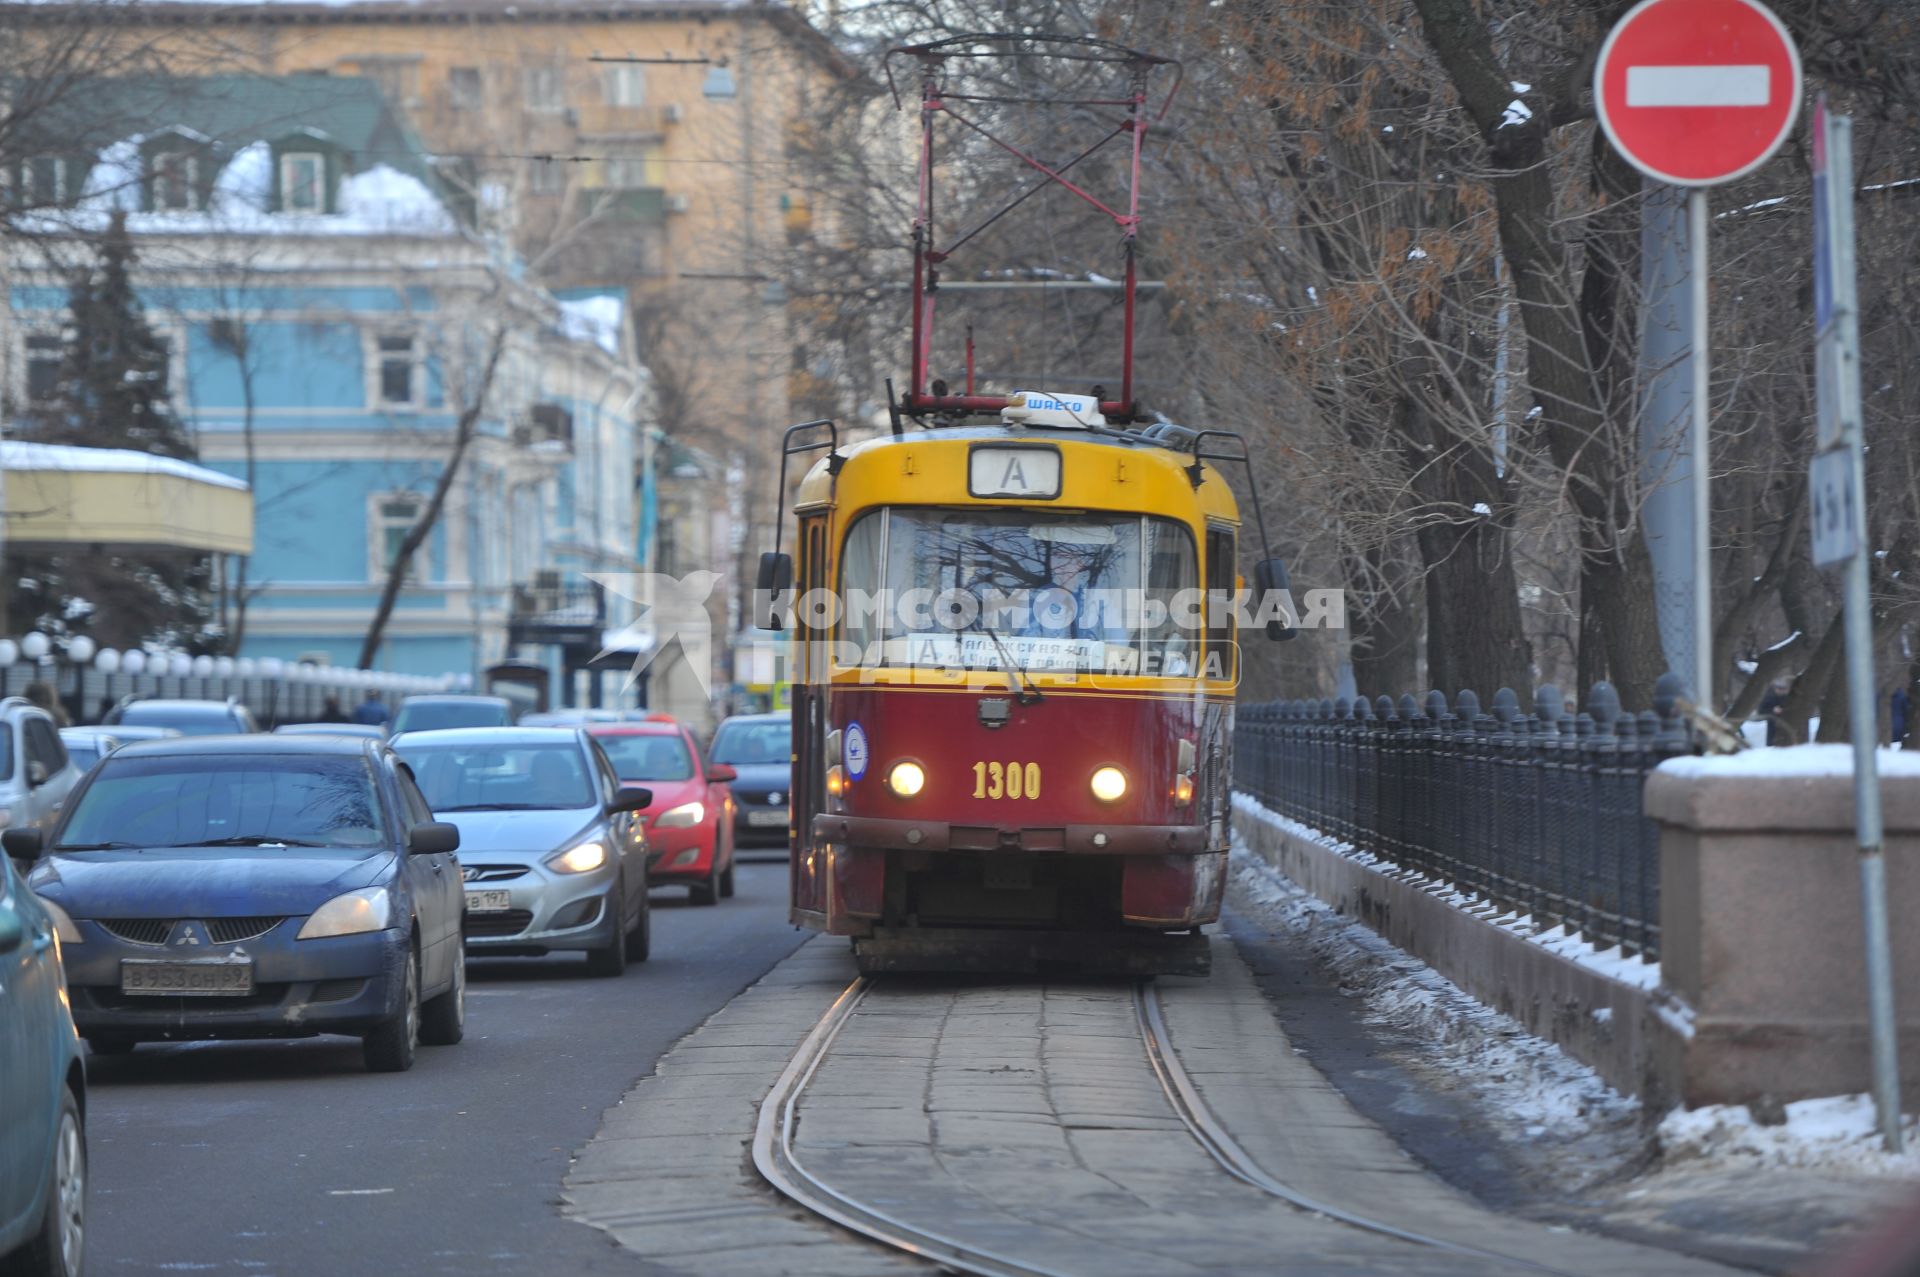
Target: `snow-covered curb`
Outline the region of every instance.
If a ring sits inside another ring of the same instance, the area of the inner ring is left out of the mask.
[[[1658,989],[1660,982],[1660,964],[1626,953],[1618,945],[1603,950],[1559,924],[1548,926],[1527,914],[1502,909],[1484,897],[1437,878],[1393,864],[1267,808],[1251,796],[1236,792],[1231,799],[1236,809],[1378,872],[1413,886],[1469,914],[1611,980],[1642,989]]]

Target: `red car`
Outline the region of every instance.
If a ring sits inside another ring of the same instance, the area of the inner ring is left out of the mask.
[[[586,727],[606,753],[623,785],[651,789],[653,802],[642,811],[648,844],[648,872],[651,885],[683,883],[689,887],[692,904],[711,905],[734,894],[734,802],[727,783],[736,777],[732,767],[707,763],[690,733],[675,721],[663,720],[591,724]]]

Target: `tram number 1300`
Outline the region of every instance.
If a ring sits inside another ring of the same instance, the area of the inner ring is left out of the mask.
[[[972,796],[976,798],[997,799],[1039,799],[1041,789],[1041,771],[1038,763],[988,761],[974,763],[975,785]]]

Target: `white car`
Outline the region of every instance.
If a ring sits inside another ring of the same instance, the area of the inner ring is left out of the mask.
[[[22,697],[7,697],[0,706],[0,802],[0,828],[44,828],[51,825],[83,772],[71,759],[51,716]]]

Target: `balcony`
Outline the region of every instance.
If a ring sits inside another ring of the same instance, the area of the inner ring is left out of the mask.
[[[597,651],[602,641],[606,615],[604,591],[598,584],[561,584],[558,572],[541,572],[532,583],[514,584],[509,619],[509,644],[553,645]]]

